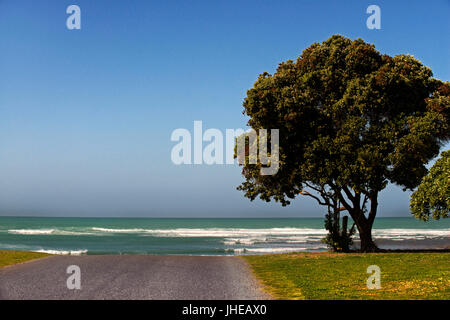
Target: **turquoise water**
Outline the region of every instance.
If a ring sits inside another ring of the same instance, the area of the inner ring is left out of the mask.
[[[64,254],[178,254],[201,255],[229,255],[275,253],[299,251],[324,251],[327,247],[320,242],[326,233],[322,218],[248,219],[169,219],[147,218],[72,218],[0,217],[0,249],[37,251]],[[381,247],[393,248],[418,247],[416,246],[445,247],[450,246],[450,219],[425,223],[411,218],[377,218],[374,227],[374,238]]]

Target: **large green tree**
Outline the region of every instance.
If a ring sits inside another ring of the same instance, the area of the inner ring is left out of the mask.
[[[290,60],[280,63],[274,75],[265,72],[260,75],[252,88],[248,90],[244,103],[244,114],[249,116],[248,125],[254,129],[279,129],[279,171],[274,175],[260,175],[261,164],[245,163],[242,171],[245,181],[237,188],[245,192],[245,196],[253,200],[258,197],[265,201],[276,200],[284,206],[306,189],[310,195],[325,187],[331,194],[335,194],[356,224],[361,242],[361,251],[368,252],[378,249],[372,239],[372,228],[377,212],[379,194],[389,182],[411,189],[417,186],[427,171],[425,164],[438,155],[442,143],[449,139],[449,84],[433,78],[432,71],[411,55],[400,55],[393,57],[381,54],[371,45],[360,39],[351,40],[338,34],[321,43],[315,43],[305,50],[296,61]]]
[[[415,217],[428,222],[430,215],[435,219],[448,218],[450,214],[450,150],[442,152],[441,156],[432,167],[427,175],[423,179],[417,190],[412,194],[410,204],[411,210]]]

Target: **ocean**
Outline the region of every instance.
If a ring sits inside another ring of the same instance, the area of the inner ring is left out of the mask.
[[[230,255],[326,251],[327,247],[320,240],[326,235],[323,218],[269,218],[247,219],[232,218],[198,219],[182,218],[178,219],[152,218],[61,218],[27,217],[0,217],[0,250],[22,250],[74,255],[89,254],[161,254],[184,255]],[[419,221],[413,218],[376,218],[373,234],[376,242],[380,248],[391,249],[417,249],[450,248],[450,219],[426,222]],[[356,233],[355,248],[358,244],[358,237]]]

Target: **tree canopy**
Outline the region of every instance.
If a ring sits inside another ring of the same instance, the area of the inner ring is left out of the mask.
[[[450,213],[450,150],[442,152],[441,156],[432,167],[427,175],[423,179],[417,190],[412,194],[410,204],[411,210],[416,218],[428,221],[431,215],[435,219],[448,218]]]
[[[447,141],[449,137],[449,100],[450,84],[434,78],[431,70],[411,55],[388,56],[377,51],[374,46],[359,39],[351,40],[338,34],[321,43],[315,43],[303,51],[296,61],[281,62],[273,75],[266,72],[260,74],[244,101],[244,114],[249,116],[248,125],[255,129],[279,128],[279,169],[276,175],[264,176],[259,174],[260,164],[244,164],[243,173],[245,180],[238,188],[250,199],[274,200],[286,205],[306,188],[320,191],[324,188],[335,194],[356,223],[360,235],[362,251],[372,251],[375,247],[371,235],[371,228],[377,212],[378,194],[390,181],[407,189],[415,188],[427,172],[425,164],[438,155],[443,141]]]

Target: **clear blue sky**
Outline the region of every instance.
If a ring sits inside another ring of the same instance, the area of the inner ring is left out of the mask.
[[[78,0],[38,1],[0,0],[0,215],[145,216],[236,216],[245,217],[268,216],[322,216],[323,209],[308,199],[298,199],[288,208],[259,201],[251,202],[235,189],[242,180],[239,166],[175,166],[170,160],[170,152],[175,143],[169,141],[172,130],[182,127],[192,130],[193,120],[202,120],[205,128],[244,128],[247,120],[242,114],[242,103],[246,92],[263,70],[272,73],[279,62],[297,57],[306,47],[338,33],[354,39],[358,37],[375,44],[378,50],[391,55],[410,53],[432,69],[437,79],[450,80],[449,1],[281,1],[277,0],[139,1],[90,1]],[[407,215],[409,194],[390,186],[381,196],[380,216]],[[71,3],[81,7],[82,30],[68,30],[66,9]],[[368,30],[366,9],[371,3],[381,7],[381,30]]]

